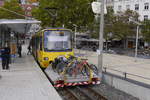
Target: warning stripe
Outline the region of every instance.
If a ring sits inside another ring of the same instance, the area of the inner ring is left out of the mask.
[[[74,84],[71,86],[75,86],[79,84],[77,83],[73,83]]]
[[[83,85],[83,83],[81,82],[77,83],[80,85]]]
[[[72,83],[69,83],[65,86],[72,86]]]
[[[64,85],[60,84],[56,84],[58,85],[54,85],[54,87],[64,87]]]
[[[96,84],[97,83],[93,81],[92,84]]]
[[[83,82],[85,85],[89,83],[87,82]]]
[[[98,81],[97,82],[96,84],[100,84],[102,82]]]
[[[79,83],[75,82],[77,83],[72,83],[60,84],[54,85],[54,87],[58,87],[71,86],[82,85],[95,84],[100,84],[100,81],[94,81],[90,83],[86,81],[87,82],[77,82]]]

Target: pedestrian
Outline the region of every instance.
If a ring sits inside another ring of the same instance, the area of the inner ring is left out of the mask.
[[[9,69],[10,57],[10,48],[7,43],[4,48],[1,49],[1,53],[2,63],[2,69],[5,70],[5,69],[8,70]]]
[[[27,55],[32,54],[31,51],[31,46],[29,44],[28,49]]]
[[[20,59],[22,56],[22,52],[21,54],[22,50],[22,45],[20,44],[19,43],[17,49],[18,47],[18,52]]]

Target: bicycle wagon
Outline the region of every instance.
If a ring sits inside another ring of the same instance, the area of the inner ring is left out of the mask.
[[[55,61],[51,63],[51,64],[45,71],[47,75],[48,76],[49,76],[55,88],[56,87],[61,87],[70,86],[83,85],[96,84],[100,84],[100,82],[101,80],[99,79],[97,67],[95,65],[91,64],[88,63],[87,59],[83,59],[72,56],[71,56],[68,58],[62,59],[65,57],[59,57],[54,60]]]

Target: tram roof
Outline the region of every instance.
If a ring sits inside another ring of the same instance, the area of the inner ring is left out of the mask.
[[[48,27],[43,30],[58,30],[56,29],[60,30],[59,29],[67,30],[71,30],[66,28],[60,27]]]
[[[39,24],[42,22],[34,19],[0,19],[0,28],[1,26],[9,28],[13,31],[19,33],[27,33],[30,29],[32,24]]]

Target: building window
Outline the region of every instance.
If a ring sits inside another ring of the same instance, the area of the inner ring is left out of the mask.
[[[144,15],[144,21],[147,20],[148,20],[148,15]]]
[[[126,9],[130,9],[130,5],[126,5]]]
[[[144,3],[144,9],[147,10],[149,9],[149,3]]]
[[[122,7],[122,6],[119,5],[118,7],[118,11],[121,11]]]
[[[139,10],[139,4],[135,4],[135,10]]]

